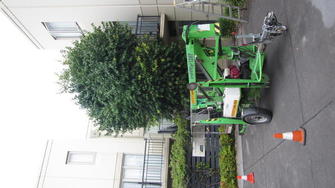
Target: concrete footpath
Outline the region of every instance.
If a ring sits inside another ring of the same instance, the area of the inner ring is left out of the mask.
[[[264,90],[261,106],[272,110],[274,115],[271,124],[259,126],[250,126],[240,141],[242,152],[243,161],[239,165],[244,174],[254,171],[256,183],[241,182],[244,188],[254,187],[265,188],[330,188],[335,187],[335,95],[335,0],[251,0],[248,5],[248,17],[249,23],[244,26],[246,33],[256,33],[260,31],[264,16],[271,10],[275,11],[279,21],[288,26],[289,30],[285,35],[278,38],[266,48],[266,64],[265,71],[271,79],[271,87]],[[271,137],[273,133],[290,131],[303,126],[307,132],[307,141],[305,146],[297,143],[277,140]]]
[[[242,135],[241,137],[238,133],[238,129],[235,129],[235,143],[236,155],[236,159],[237,173],[238,175],[242,175],[244,173],[243,170],[243,158],[242,141]],[[239,188],[243,188],[243,183],[242,181],[238,181],[238,186]]]

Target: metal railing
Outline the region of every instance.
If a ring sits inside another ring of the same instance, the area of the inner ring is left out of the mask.
[[[144,161],[143,162],[142,183],[142,188],[160,188],[162,184],[162,174],[164,158],[163,157],[164,144],[164,140],[149,139],[145,139]]]
[[[137,17],[137,21],[136,25],[135,34],[138,36],[142,36],[146,35],[150,37],[151,38],[159,38],[160,32],[160,16],[142,16],[138,15]]]

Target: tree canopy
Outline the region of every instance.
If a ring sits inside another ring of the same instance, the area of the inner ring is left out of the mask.
[[[146,127],[153,124],[158,120],[162,118],[170,119],[177,113],[184,110],[184,106],[187,92],[186,88],[187,78],[187,70],[184,46],[173,43],[165,46],[160,40],[149,40],[149,38],[137,38],[131,31],[130,27],[116,22],[105,22],[100,26],[93,26],[93,32],[87,33],[80,40],[75,42],[73,47],[67,48],[64,61],[65,69],[59,77],[65,92],[74,93],[76,102],[84,108],[88,110],[89,116],[94,119],[100,130],[105,130],[109,132],[122,132],[132,130],[141,127]]]

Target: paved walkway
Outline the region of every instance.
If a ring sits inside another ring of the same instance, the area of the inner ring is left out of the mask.
[[[288,26],[289,30],[287,34],[281,37],[267,47],[266,70],[272,81],[272,86],[264,91],[263,95],[262,106],[271,109],[274,115],[273,120],[269,125],[250,127],[246,135],[242,137],[243,157],[243,169],[245,173],[255,172],[256,184],[252,185],[245,182],[244,188],[254,187],[265,188],[330,188],[335,187],[335,100],[335,0],[251,0],[248,6],[249,22],[245,27],[246,33],[253,32],[259,32],[264,17],[267,11],[274,10],[280,22]],[[307,141],[306,146],[295,143],[272,139],[272,134],[276,132],[285,132],[299,127],[304,127],[307,132]]]

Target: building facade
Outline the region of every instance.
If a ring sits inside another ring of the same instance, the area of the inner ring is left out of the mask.
[[[49,141],[47,145],[38,183],[37,188],[121,188],[161,188],[168,187],[168,165],[169,139],[145,139],[137,137],[131,138],[127,138],[120,138],[90,139],[85,141],[79,140],[75,141]]]
[[[171,25],[174,30],[177,22],[196,20],[212,20],[217,18],[206,17],[204,14],[177,8],[174,4],[174,0],[82,0],[78,1],[74,0],[31,0],[27,1],[17,0],[0,0],[0,8],[27,37],[40,49],[62,49],[67,46],[71,46],[72,42],[80,37],[84,33],[92,29],[91,24],[99,25],[103,21],[119,21],[127,23],[135,28],[138,23],[138,16],[144,16],[159,17],[158,21],[153,18],[145,18],[150,20],[143,28],[145,30],[147,26],[158,27],[153,22],[157,22],[159,29],[159,33],[161,37],[168,37]]]
[[[106,132],[98,130],[91,122],[88,125],[86,140],[49,140],[46,146],[41,169],[37,185],[37,188],[134,188],[165,188],[169,187],[169,176],[168,172],[170,140],[174,124],[166,120],[162,120],[159,125],[146,129],[142,128],[122,134],[116,135],[106,135]]]

